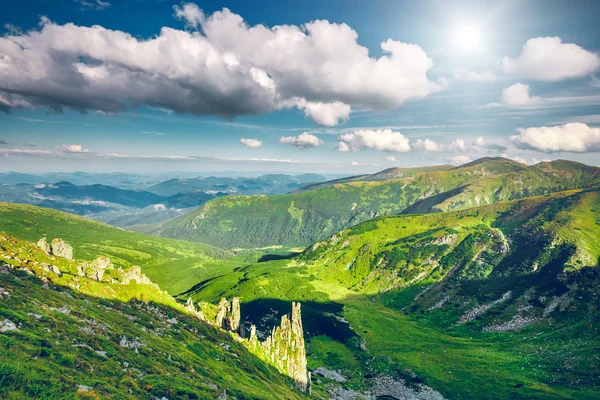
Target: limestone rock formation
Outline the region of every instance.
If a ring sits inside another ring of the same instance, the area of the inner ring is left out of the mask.
[[[128,269],[124,271],[122,276],[121,283],[124,284],[130,284],[133,280],[138,284],[143,284],[150,285],[154,283],[145,275],[141,272],[141,268],[138,266],[133,266]]]
[[[291,318],[286,315],[283,316],[279,327],[274,328],[270,337],[260,344],[261,347],[268,360],[276,366],[281,371],[295,380],[300,390],[306,393],[310,392],[310,374],[307,369],[307,362],[301,317],[301,304],[293,302],[292,305],[292,311]]]
[[[37,246],[45,252],[45,253],[50,254],[51,254],[51,248],[49,244],[47,242],[46,237],[42,238],[37,242]]]
[[[113,266],[109,259],[102,256],[93,261],[81,264],[77,267],[79,276],[86,277],[98,281],[102,281],[106,269],[112,269]]]
[[[71,260],[73,259],[73,250],[72,246],[67,243],[62,239],[58,238],[52,239],[51,247],[51,251],[53,255],[65,258]]]
[[[217,310],[214,325],[216,326],[232,332],[240,333],[240,319],[241,315],[240,310],[240,302],[239,297],[234,297],[230,303],[226,298],[222,298],[217,306]]]
[[[200,320],[204,321],[205,317],[202,311],[197,309],[196,308],[192,299],[190,298],[189,298],[186,303],[185,307],[188,312]]]

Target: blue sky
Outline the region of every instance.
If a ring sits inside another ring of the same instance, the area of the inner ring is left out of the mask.
[[[218,2],[61,0],[57,1],[6,0],[0,18],[4,33],[0,41],[0,111],[0,171],[201,171],[236,170],[341,173],[373,172],[384,168],[466,162],[486,155],[503,156],[530,163],[563,157],[599,166],[600,136],[600,5],[593,1],[495,1],[489,2],[405,1],[230,1]]]

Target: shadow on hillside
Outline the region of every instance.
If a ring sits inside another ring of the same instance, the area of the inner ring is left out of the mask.
[[[174,397],[184,399],[208,398],[215,394],[213,389],[206,389],[206,380],[215,381],[227,389],[227,394],[239,398],[247,398],[248,379],[237,379],[235,374],[246,373],[257,383],[252,389],[256,395],[256,387],[271,391],[275,386],[294,388],[294,381],[254,354],[227,333],[168,304],[144,300],[135,296],[125,301],[81,292],[52,280],[46,281],[18,269],[5,274],[0,274],[0,285],[11,293],[12,302],[15,306],[0,302],[0,315],[8,316],[17,324],[22,333],[14,336],[15,340],[27,342],[36,351],[36,346],[47,343],[58,334],[69,335],[94,349],[119,348],[117,344],[122,337],[131,335],[131,328],[124,326],[129,323],[144,332],[164,331],[173,330],[171,334],[144,337],[138,340],[147,343],[148,347],[136,348],[135,356],[128,354],[131,363],[142,365],[142,372],[151,373],[159,366],[166,368],[176,362],[182,374],[187,374],[192,366],[218,362],[224,348],[233,356],[230,367],[224,367],[224,375],[211,375],[211,369],[204,367],[196,369],[207,371],[197,384],[182,385],[178,377],[155,376],[149,375],[151,384],[147,384],[135,395],[156,398]],[[6,358],[0,360],[0,367],[5,379],[0,387],[0,398],[5,398],[6,391],[23,391],[36,398],[59,398],[54,396],[55,390],[60,390],[62,398],[75,398],[73,379],[90,385],[90,390],[103,390],[103,378],[106,386],[114,376],[103,367],[96,366],[93,381],[85,378],[88,372],[66,364],[73,372],[66,376],[64,368],[57,368],[54,376],[48,377],[48,370],[39,370],[36,363],[27,361],[27,378],[21,377],[19,369],[13,368]],[[53,321],[52,330],[30,329],[32,318],[19,320],[31,299],[53,306],[67,308],[70,312],[61,314],[58,309],[53,311],[59,317],[45,316],[43,321]],[[103,309],[103,317],[96,317],[99,326],[115,327],[107,332],[101,348],[88,334],[77,329],[78,324],[87,317],[85,312],[92,307]],[[167,354],[150,349],[153,341],[173,340],[182,342],[181,354]],[[50,363],[53,359],[65,360],[73,354],[53,347],[51,352],[43,349],[40,353],[41,363],[47,356]],[[112,362],[116,354],[107,358],[97,357],[98,364]],[[41,373],[50,380],[39,381],[33,380]],[[144,365],[152,365],[153,371],[143,371]],[[166,324],[165,320],[175,318],[176,324]],[[126,320],[124,325],[116,326],[116,320]],[[15,353],[15,364],[23,363]],[[86,361],[90,367],[94,357],[88,357]],[[30,391],[26,386],[33,382],[34,386]],[[303,398],[302,394],[298,390],[296,398]],[[190,344],[190,335],[197,339]],[[179,382],[175,389],[172,382]],[[184,353],[187,361],[181,361]],[[46,283],[50,283],[49,287],[42,287]],[[140,288],[146,285],[134,285]]]
[[[302,253],[300,252],[289,252],[291,253],[283,254],[266,254],[260,257],[258,260],[259,263],[270,261],[282,260],[286,260],[291,259],[295,257],[300,254]]]

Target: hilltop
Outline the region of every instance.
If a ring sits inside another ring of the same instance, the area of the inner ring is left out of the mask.
[[[362,176],[348,181],[327,183],[300,193],[271,196],[230,196],[209,201],[192,212],[157,224],[134,226],[134,230],[160,236],[203,242],[224,248],[257,248],[276,245],[292,247],[303,247],[327,237],[335,232],[379,216],[407,213],[427,213],[460,209],[600,184],[600,168],[567,161],[558,161],[528,166],[513,161],[500,158],[485,158],[457,168],[445,166],[396,172],[387,170],[373,176]]]

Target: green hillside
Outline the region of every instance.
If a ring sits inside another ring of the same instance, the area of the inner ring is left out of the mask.
[[[600,359],[595,355],[600,347],[599,323],[600,257],[600,190],[590,189],[569,191],[453,212],[424,215],[403,215],[367,221],[311,246],[296,259],[251,264],[225,275],[203,282],[187,294],[198,300],[213,301],[223,296],[239,295],[255,309],[278,310],[289,300],[300,300],[306,305],[309,367],[339,371],[346,380],[346,390],[367,391],[376,386],[377,376],[391,375],[410,384],[423,383],[451,399],[494,398],[504,399],[595,398],[600,394]],[[260,314],[250,315],[250,320],[267,331],[269,327]]]
[[[465,208],[592,185],[600,183],[600,169],[568,161],[559,161],[539,164],[531,167],[501,158],[485,158],[451,170],[444,167],[396,173],[385,171],[372,177],[361,177],[362,181],[328,184],[317,189],[300,193],[274,196],[231,196],[210,201],[188,214],[154,225],[133,227],[133,229],[160,236],[207,243],[224,248],[257,248],[276,245],[291,247],[303,247],[329,236],[339,230],[345,229],[378,216],[411,213],[435,212]]]
[[[128,231],[82,217],[55,210],[26,205],[7,203],[0,203],[0,230],[25,240],[36,242],[43,237],[47,237],[48,241],[60,237],[72,245],[77,259],[92,260],[99,256],[109,257],[113,263],[125,267],[136,265],[142,267],[143,272],[164,289],[174,294],[184,291],[216,268],[232,264],[231,260],[225,260],[231,253],[208,245],[148,236]]]
[[[256,399],[303,399],[292,381],[248,351],[238,338],[192,316],[170,296],[153,284],[113,283],[106,279],[98,281],[76,275],[78,262],[47,255],[35,245],[0,233],[0,347],[0,397],[4,399],[36,398],[41,399],[97,399],[101,398],[140,399],[166,398],[177,399],[223,398]],[[49,269],[47,265],[55,265],[61,270]]]

